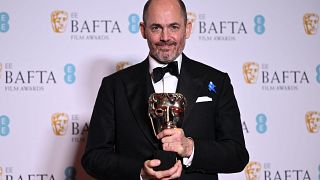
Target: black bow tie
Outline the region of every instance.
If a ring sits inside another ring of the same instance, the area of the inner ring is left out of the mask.
[[[168,72],[172,75],[176,76],[178,79],[179,75],[178,68],[178,62],[176,61],[172,61],[174,62],[170,62],[166,67],[158,67],[153,69],[152,77],[154,81],[154,83],[155,83],[161,80],[166,72]]]

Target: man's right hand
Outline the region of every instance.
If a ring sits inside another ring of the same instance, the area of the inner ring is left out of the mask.
[[[152,160],[148,160],[144,162],[144,166],[141,170],[141,172],[140,174],[143,180],[156,179],[166,180],[179,178],[181,175],[182,169],[182,165],[180,160],[177,161],[173,167],[167,170],[161,171],[154,171],[153,168],[160,165],[160,160],[154,159]]]

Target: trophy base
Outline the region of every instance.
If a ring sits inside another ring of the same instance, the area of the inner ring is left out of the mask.
[[[161,150],[158,150],[154,152],[153,158],[155,159],[159,159],[161,162],[161,164],[159,166],[152,168],[156,171],[160,171],[167,170],[174,166],[176,162],[177,158],[176,152],[165,151]]]

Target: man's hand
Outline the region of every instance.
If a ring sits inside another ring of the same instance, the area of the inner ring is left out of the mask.
[[[180,156],[184,158],[188,158],[191,156],[193,149],[194,144],[192,139],[185,137],[183,129],[179,128],[174,128],[172,129],[166,129],[159,133],[157,136],[158,139],[161,139],[162,143],[163,150],[177,152]]]
[[[153,168],[161,164],[160,160],[154,159],[152,160],[148,160],[144,162],[144,166],[141,170],[141,172],[140,174],[143,180],[156,179],[167,180],[179,178],[181,175],[182,169],[182,165],[180,160],[177,161],[175,165],[171,168],[167,170],[161,171],[154,171]]]

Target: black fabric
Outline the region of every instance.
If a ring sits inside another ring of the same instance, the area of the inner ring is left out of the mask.
[[[176,162],[177,158],[177,154],[174,152],[168,151],[158,150],[154,152],[153,158],[155,159],[159,159],[161,162],[161,164],[159,166],[152,168],[156,171],[163,170],[167,170],[174,166]]]
[[[178,62],[176,61],[172,61],[174,62],[170,62],[166,67],[158,67],[153,69],[152,77],[155,83],[159,81],[163,78],[164,74],[168,72],[172,75],[176,76],[178,79],[179,75],[178,66]]]

